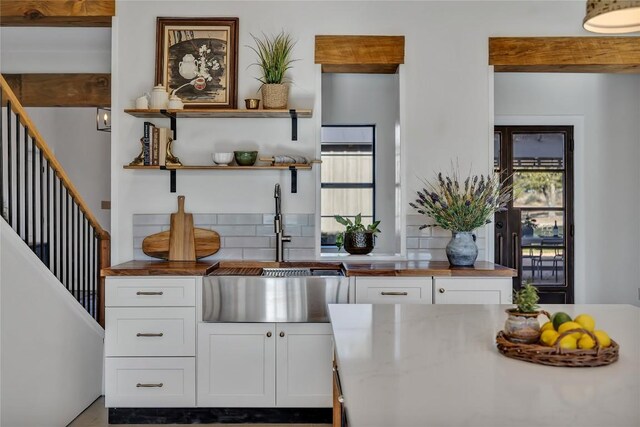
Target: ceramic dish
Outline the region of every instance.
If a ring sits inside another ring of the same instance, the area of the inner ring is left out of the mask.
[[[234,157],[234,153],[226,153],[223,152],[219,153],[213,153],[212,155],[212,159],[215,164],[219,166],[226,166],[230,163],[231,163]]]
[[[258,154],[258,151],[234,151],[234,157],[237,164],[241,166],[253,166],[256,162]]]

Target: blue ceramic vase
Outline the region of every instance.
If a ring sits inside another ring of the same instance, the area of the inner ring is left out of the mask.
[[[475,235],[471,232],[452,232],[452,237],[446,248],[447,257],[451,266],[460,267],[469,267],[474,265],[478,255],[478,249],[475,240]]]

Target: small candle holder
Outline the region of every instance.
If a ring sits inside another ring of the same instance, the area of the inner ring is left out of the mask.
[[[245,99],[245,103],[246,109],[253,110],[259,109],[260,99],[248,98],[250,99]]]

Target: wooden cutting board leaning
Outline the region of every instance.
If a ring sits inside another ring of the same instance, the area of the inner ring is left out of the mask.
[[[144,253],[152,257],[173,261],[193,261],[197,258],[201,258],[209,256],[218,252],[220,248],[220,236],[215,231],[193,227],[193,215],[184,211],[184,196],[178,196],[178,212],[171,215],[171,230],[158,233],[147,237],[143,240],[142,249]]]

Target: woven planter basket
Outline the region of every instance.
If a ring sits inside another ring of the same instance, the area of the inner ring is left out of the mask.
[[[618,360],[619,352],[619,346],[615,341],[611,340],[611,346],[604,348],[600,347],[600,344],[596,336],[592,333],[583,329],[573,329],[560,334],[554,345],[550,347],[536,344],[520,344],[509,341],[501,330],[496,337],[497,349],[504,355],[511,358],[544,365],[566,367],[594,367],[608,365]],[[582,349],[570,350],[563,349],[559,347],[559,342],[563,337],[577,331],[589,334],[596,344],[593,349],[585,350]]]
[[[261,89],[263,101],[263,109],[286,109],[288,102],[288,86],[285,84],[264,84]]]

